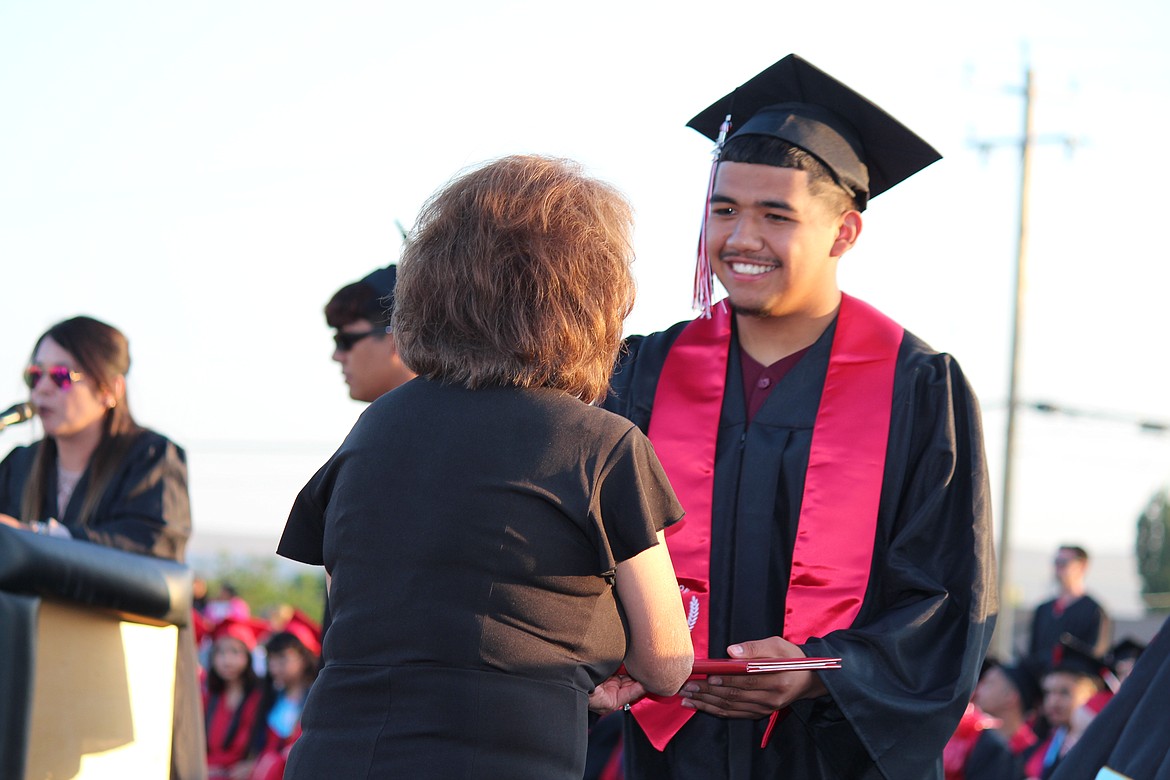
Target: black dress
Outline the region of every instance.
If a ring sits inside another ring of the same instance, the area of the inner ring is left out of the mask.
[[[332,577],[330,600],[334,619],[324,641],[325,667],[311,690],[302,719],[303,734],[291,756],[286,777],[580,778],[584,766],[588,692],[617,669],[626,652],[626,633],[611,582],[615,565],[656,544],[656,533],[683,513],[647,440],[630,422],[553,390],[505,388],[473,390],[416,378],[369,406],[342,446],[297,497],[278,550],[283,556],[326,567]]]

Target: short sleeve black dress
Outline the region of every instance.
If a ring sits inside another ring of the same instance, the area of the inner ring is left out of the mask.
[[[325,666],[309,695],[286,778],[414,777],[539,779],[580,778],[584,766],[588,693],[620,665],[626,650],[626,631],[612,585],[614,566],[655,544],[657,531],[681,517],[681,509],[646,437],[625,419],[550,389],[487,388],[477,391],[417,378],[371,404],[341,447],[297,497],[278,550],[282,556],[325,567],[332,577],[330,600],[333,619],[324,643]]]

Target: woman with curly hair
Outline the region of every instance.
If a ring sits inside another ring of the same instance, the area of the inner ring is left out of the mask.
[[[674,694],[690,674],[692,649],[662,531],[683,514],[647,439],[629,422],[594,405],[605,394],[633,297],[630,207],[616,191],[563,160],[528,156],[499,159],[455,178],[425,205],[400,263],[392,328],[404,361],[419,377],[381,397],[368,408],[336,454],[309,482],[294,504],[279,550],[284,556],[327,567],[333,620],[326,637],[323,670],[309,696],[287,777],[373,777],[580,778],[583,772],[590,698],[622,665],[633,680],[623,693]]]

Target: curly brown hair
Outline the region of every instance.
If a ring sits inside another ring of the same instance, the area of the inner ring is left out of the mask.
[[[420,376],[473,388],[487,386],[554,387],[592,404],[604,397],[622,337],[622,326],[633,305],[635,287],[631,269],[632,207],[612,186],[584,175],[579,165],[568,160],[537,156],[512,156],[486,163],[456,177],[429,199],[408,239],[400,265],[392,327],[404,362]]]

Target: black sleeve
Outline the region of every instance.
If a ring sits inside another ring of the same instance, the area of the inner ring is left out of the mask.
[[[947,355],[936,355],[901,366],[904,375],[896,379],[894,408],[873,571],[863,607],[852,627],[809,639],[803,646],[809,656],[842,657],[842,671],[820,674],[836,706],[888,777],[922,777],[930,770],[934,754],[945,746],[969,701],[998,612],[989,486],[977,402],[956,363]]]
[[[102,498],[94,514],[85,525],[68,527],[72,536],[106,546],[181,561],[191,532],[191,518],[185,452],[174,443],[153,432],[143,432],[137,439],[123,460],[120,470]]]
[[[324,565],[323,551],[325,520],[325,509],[328,504],[332,490],[334,460],[332,459],[317,471],[296,497],[276,552],[283,557],[312,565]]]
[[[657,543],[657,533],[682,518],[683,510],[649,441],[637,428],[631,426],[612,451],[602,472],[594,507],[595,522],[600,522],[602,545],[602,569],[608,570],[618,563],[633,557]]]
[[[1020,775],[1021,769],[1016,758],[1010,750],[1004,738],[996,730],[982,730],[972,750],[964,770],[964,780],[1013,780]]]

